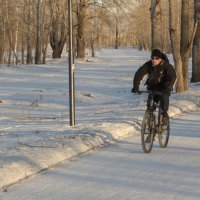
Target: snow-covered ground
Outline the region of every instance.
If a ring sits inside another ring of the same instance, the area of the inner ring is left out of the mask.
[[[0,188],[13,183],[37,172],[43,169],[48,168],[61,161],[100,145],[104,145],[127,134],[132,135],[138,133],[144,111],[146,105],[145,100],[147,95],[135,95],[131,94],[132,80],[134,74],[138,67],[150,58],[150,52],[141,51],[131,48],[121,48],[117,50],[107,48],[98,52],[95,59],[89,58],[84,61],[76,61],[75,66],[76,118],[76,127],[69,127],[68,83],[68,65],[66,57],[59,60],[49,60],[47,65],[25,65],[8,67],[4,66],[0,66],[0,100],[1,98],[0,110]],[[200,83],[190,84],[190,89],[186,92],[182,94],[171,94],[170,116],[174,116],[184,111],[194,110],[199,106],[200,94]]]
[[[92,150],[85,154],[75,157],[69,161],[65,161],[49,170],[36,175],[13,186],[8,188],[7,192],[0,194],[2,200],[58,200],[113,200],[200,200],[200,169],[199,148],[200,139],[199,134],[200,126],[199,122],[200,110],[188,113],[185,113],[180,116],[176,117],[171,120],[171,133],[168,148],[164,149],[159,147],[157,136],[151,154],[144,154],[141,147],[140,137],[139,133],[134,137],[123,138],[121,142],[113,144],[110,147]]]

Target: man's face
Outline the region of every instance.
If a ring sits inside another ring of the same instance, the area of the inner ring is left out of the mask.
[[[153,65],[157,65],[161,63],[162,59],[158,57],[154,56],[150,58],[152,59],[151,60]]]

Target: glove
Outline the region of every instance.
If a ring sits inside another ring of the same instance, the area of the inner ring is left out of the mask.
[[[134,88],[132,88],[131,92],[132,90],[132,93],[138,93],[139,90]]]

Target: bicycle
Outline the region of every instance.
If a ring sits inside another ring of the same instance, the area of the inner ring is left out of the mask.
[[[154,100],[154,96],[161,95],[162,95],[162,93],[158,91],[141,91],[138,93],[148,93],[149,99],[149,105],[145,112],[145,114],[143,118],[141,129],[141,138],[142,146],[144,153],[150,153],[152,149],[155,138],[156,134],[157,135],[159,140],[160,148],[166,148],[168,144],[170,132],[170,122],[168,117],[167,119],[167,123],[163,124],[162,108],[160,106],[160,102],[156,103]]]

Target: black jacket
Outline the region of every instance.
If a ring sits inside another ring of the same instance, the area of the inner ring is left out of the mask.
[[[173,86],[176,80],[176,73],[173,67],[168,61],[169,60],[162,60],[160,64],[156,66],[153,66],[151,60],[147,62],[136,71],[133,82],[133,86],[136,91],[138,91],[140,83],[144,76],[147,75],[147,79],[146,83],[147,87],[148,90],[166,92],[168,92],[173,89]]]

